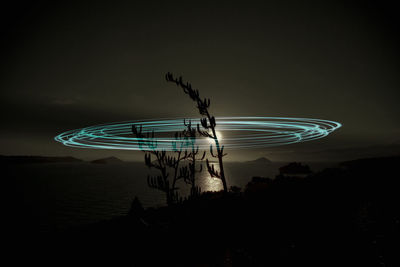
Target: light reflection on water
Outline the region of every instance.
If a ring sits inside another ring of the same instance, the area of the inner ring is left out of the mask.
[[[199,185],[204,193],[204,191],[219,191],[223,189],[222,181],[218,178],[211,178],[207,171],[204,171],[200,173],[199,178]]]
[[[201,172],[196,173],[196,186],[200,187],[202,192],[213,191],[219,191],[223,190],[223,187],[222,182],[219,178],[211,177],[207,170],[206,164],[204,163],[203,162],[203,167]],[[190,193],[189,188],[189,186],[184,184],[182,181],[178,181],[179,192],[181,196],[186,196]],[[215,170],[219,171],[219,167],[217,162],[216,164],[213,164],[215,169]]]

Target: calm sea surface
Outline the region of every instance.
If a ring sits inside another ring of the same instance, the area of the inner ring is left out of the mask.
[[[146,178],[150,170],[142,163],[131,162],[133,163],[112,164],[66,163],[11,165],[6,167],[7,179],[13,183],[12,193],[18,201],[16,208],[33,218],[43,231],[94,222],[126,214],[133,198],[137,195],[145,207],[165,205],[165,196],[160,192],[147,186]],[[234,185],[244,188],[253,176],[274,177],[278,172],[278,168],[286,164],[284,163],[258,164],[236,163],[225,163],[226,173],[229,185]],[[203,191],[217,191],[222,188],[220,180],[211,178],[204,169],[197,180]],[[317,171],[330,165],[328,164],[309,164],[313,170]],[[184,192],[185,184],[180,185]]]

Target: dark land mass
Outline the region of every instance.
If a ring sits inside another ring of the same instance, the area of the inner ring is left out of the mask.
[[[112,156],[113,157],[104,158],[91,161],[91,163],[98,164],[114,164],[123,163],[125,162],[120,159]]]
[[[8,156],[0,155],[0,163],[3,164],[26,164],[47,163],[74,163],[83,162],[83,160],[72,157],[57,157],[35,156]]]
[[[255,163],[253,164],[267,164],[272,163],[272,161],[264,157],[261,157],[255,160],[243,162],[248,164],[250,163],[251,164]]]
[[[333,266],[400,266],[398,254],[399,249],[400,195],[398,191],[398,169],[400,156],[359,160],[341,163],[340,167],[328,169],[302,177],[279,175],[274,179],[256,176],[243,190],[225,194],[221,192],[207,192],[196,198],[168,207],[143,209],[138,198],[134,201],[128,215],[110,220],[57,232],[35,232],[35,225],[21,210],[17,221],[9,231],[13,236],[10,246],[16,248],[18,258],[29,258],[31,262],[38,260],[41,264],[59,262],[77,264],[111,263],[116,266],[120,261],[133,266]]]

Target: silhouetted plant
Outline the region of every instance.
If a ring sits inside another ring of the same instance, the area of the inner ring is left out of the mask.
[[[299,162],[292,162],[287,165],[283,166],[279,168],[279,171],[281,175],[306,175],[311,173],[312,172],[309,166],[301,163]]]
[[[174,155],[168,155],[166,159],[167,166],[173,169],[173,176],[171,188],[172,200],[176,202],[181,199],[178,193],[178,187],[176,187],[176,182],[179,180],[185,178],[181,174],[181,169],[180,165],[181,161],[188,159],[190,156],[186,148],[189,141],[187,137],[181,132],[175,132],[175,141],[172,142],[173,151]]]
[[[185,120],[184,122],[186,128],[183,132],[183,136],[189,140],[188,144],[187,142],[188,147],[186,151],[188,156],[187,159],[189,162],[187,166],[181,167],[180,172],[180,177],[182,177],[186,183],[190,185],[191,187],[190,193],[190,197],[195,197],[201,194],[201,188],[196,185],[196,173],[202,171],[202,164],[200,164],[200,167],[197,171],[196,167],[196,163],[198,159],[197,156],[199,153],[199,147],[194,145],[197,137],[197,133],[196,129],[191,127],[191,120],[187,124]],[[204,160],[206,153],[204,150],[203,153],[199,160]]]
[[[197,105],[200,115],[204,116],[200,121],[201,125],[204,130],[200,129],[200,125],[197,123],[197,131],[200,135],[214,140],[216,150],[216,154],[214,153],[212,143],[210,146],[210,153],[212,157],[217,158],[219,163],[219,171],[215,170],[214,166],[206,158],[207,169],[211,177],[215,177],[221,179],[225,193],[228,191],[224,170],[223,163],[223,157],[227,154],[224,154],[224,145],[221,146],[218,137],[216,133],[216,122],[215,117],[210,114],[208,110],[210,106],[210,99],[208,98],[201,99],[199,93],[198,89],[193,89],[190,83],[184,83],[182,77],[174,78],[173,74],[168,72],[165,77],[168,82],[172,82],[183,89],[184,93],[188,95]]]
[[[176,173],[179,166],[179,162],[182,160],[181,153],[183,152],[179,151],[177,158],[166,154],[168,153],[164,150],[157,150],[157,142],[154,137],[154,132],[143,134],[141,125],[139,128],[134,125],[132,127],[132,131],[138,139],[139,146],[142,151],[145,152],[145,158],[144,156],[146,166],[159,170],[160,174],[156,176],[148,175],[147,178],[147,182],[150,187],[157,189],[165,193],[166,195],[167,204],[170,205],[177,202],[179,198],[178,194],[175,187],[177,177]],[[172,183],[170,183],[169,177],[169,173],[167,167],[171,167],[172,166],[175,171]],[[156,157],[155,161],[152,161],[152,155]]]
[[[175,186],[178,180],[183,179],[185,183],[191,185],[190,196],[195,197],[201,193],[200,187],[196,186],[195,177],[196,179],[196,172],[201,172],[202,168],[201,164],[199,170],[196,169],[196,162],[199,151],[198,146],[195,146],[196,136],[196,129],[191,127],[191,122],[187,123],[184,120],[185,129],[181,132],[175,132],[175,140],[171,143],[173,150],[170,154],[163,150],[158,150],[157,146],[157,142],[154,136],[154,132],[143,134],[141,125],[138,129],[134,124],[131,131],[135,134],[139,141],[139,146],[142,151],[145,152],[145,164],[150,168],[154,168],[160,170],[160,175],[156,176],[148,175],[147,180],[148,185],[165,193],[168,205],[183,201],[178,192],[179,188]],[[171,168],[173,172],[172,180],[170,183],[168,168]],[[187,160],[190,162],[185,166],[179,166],[183,160]],[[204,159],[206,153],[205,150],[200,160]],[[155,156],[156,160],[152,161],[152,155]]]

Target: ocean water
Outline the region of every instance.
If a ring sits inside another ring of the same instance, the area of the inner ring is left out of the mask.
[[[16,203],[14,208],[20,213],[24,214],[34,221],[42,231],[64,228],[72,226],[86,224],[108,219],[126,214],[134,197],[138,196],[144,207],[156,207],[165,205],[165,197],[162,192],[148,187],[146,177],[151,172],[143,163],[137,162],[116,164],[64,163],[38,164],[20,164],[4,166],[7,180],[12,182],[12,188],[10,188]],[[279,167],[287,164],[282,162],[268,164],[224,163],[228,184],[244,188],[253,176],[274,177],[278,174]],[[198,176],[198,183],[204,191],[218,191],[222,189],[221,180],[209,177],[205,169]],[[330,164],[310,164],[313,170],[317,171]],[[181,190],[185,193],[185,184],[179,184]]]

